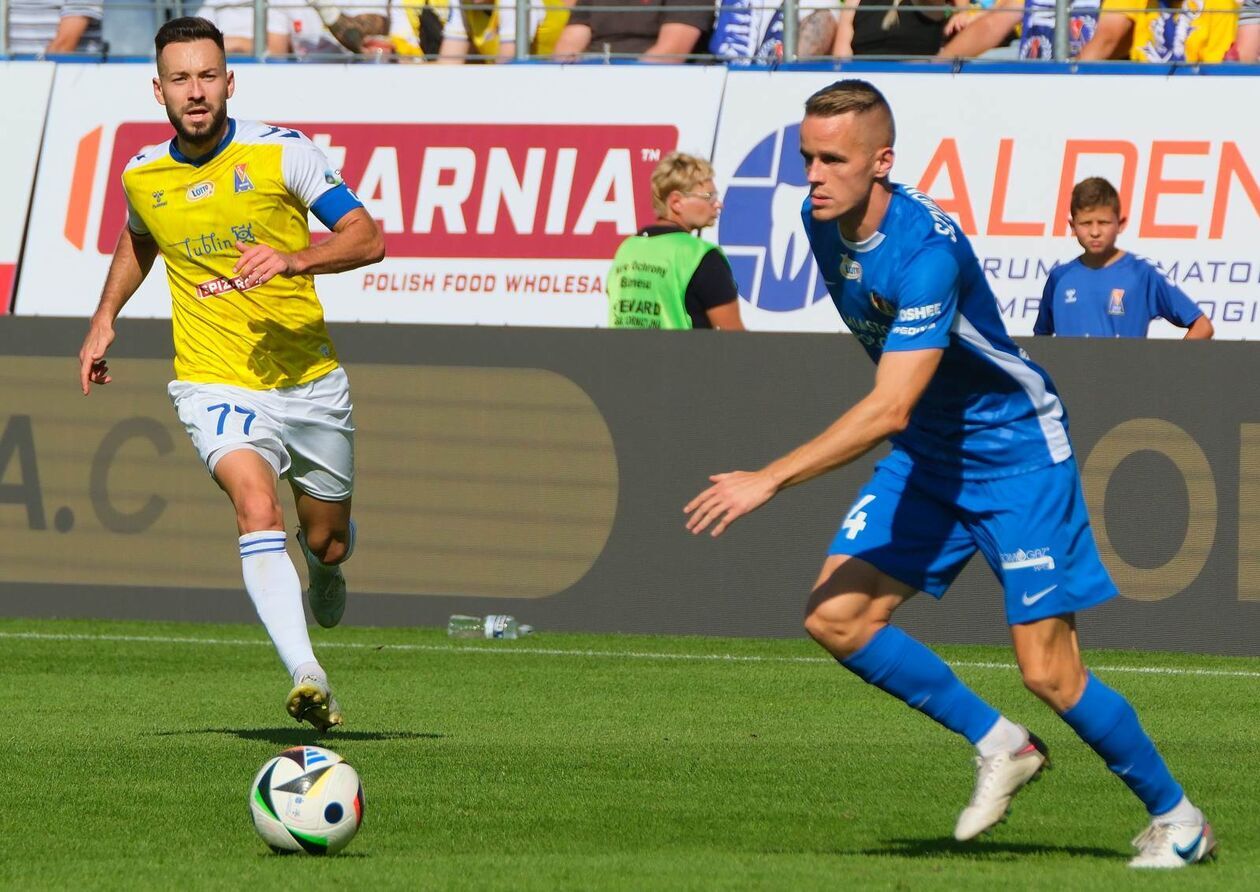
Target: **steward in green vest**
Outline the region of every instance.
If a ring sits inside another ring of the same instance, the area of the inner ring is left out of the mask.
[[[607,281],[610,328],[669,329],[717,328],[742,331],[738,307],[738,290],[728,261],[720,247],[693,234],[715,223],[721,206],[710,165],[702,159],[673,152],[660,162],[652,175],[653,203],[658,215],[657,221],[624,241],[616,253]]]

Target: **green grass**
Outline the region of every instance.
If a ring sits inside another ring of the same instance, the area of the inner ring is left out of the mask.
[[[347,628],[313,634],[347,712],[348,727],[322,739],[360,770],[368,803],[364,827],[343,855],[321,860],[271,855],[249,826],[246,791],[254,771],[281,747],[320,740],[281,711],[287,680],[259,627],[176,624],[0,620],[4,719],[0,727],[0,885],[16,888],[153,888],[592,889],[1003,888],[1008,889],[1245,888],[1260,875],[1260,786],[1255,768],[1260,745],[1260,660],[1125,652],[1094,652],[1098,674],[1130,697],[1181,781],[1210,815],[1224,851],[1217,863],[1157,877],[1127,870],[1128,842],[1146,823],[1140,805],[1066,727],[1024,691],[1005,648],[941,647],[961,676],[1010,716],[1030,724],[1051,747],[1055,768],[1020,796],[1010,821],[975,844],[955,844],[949,834],[973,781],[968,745],[841,670],[808,641],[543,634],[518,642],[450,643],[439,630]],[[1118,667],[1155,667],[1163,673],[1125,672]]]

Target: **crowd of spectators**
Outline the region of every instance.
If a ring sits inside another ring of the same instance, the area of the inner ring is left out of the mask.
[[[528,0],[528,55],[566,61],[631,59],[672,62],[694,59],[773,62],[783,57],[784,8],[778,0]],[[1052,59],[1055,42],[1056,0],[797,0],[797,55],[801,58],[854,58],[960,59],[989,56],[1029,59]],[[351,55],[454,63],[506,61],[517,55],[517,0],[391,0],[354,7],[322,5],[316,0],[267,0],[265,54],[323,59]],[[1069,0],[1067,50],[1072,59],[1169,63],[1260,62],[1260,0]],[[102,53],[103,0],[9,0],[9,53]],[[254,7],[250,0],[204,0],[197,14],[214,21],[226,35],[229,54],[254,54]]]

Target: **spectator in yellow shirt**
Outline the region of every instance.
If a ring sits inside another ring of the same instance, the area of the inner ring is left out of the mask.
[[[1081,51],[1080,60],[1127,59],[1140,62],[1172,62],[1211,63],[1222,61],[1234,41],[1238,18],[1238,0],[1103,0],[1095,36]]]

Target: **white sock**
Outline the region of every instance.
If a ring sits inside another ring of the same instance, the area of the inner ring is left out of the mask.
[[[325,672],[320,664],[316,661],[309,661],[297,665],[291,672],[292,678],[295,685],[304,677],[311,675],[328,687],[328,680]]]
[[[246,588],[259,616],[288,672],[292,675],[300,665],[316,662],[310,642],[302,601],[301,583],[292,562],[285,550],[286,534],[282,531],[258,531],[239,537],[243,575]]]
[[[1194,823],[1202,820],[1202,814],[1189,800],[1184,794],[1176,806],[1168,812],[1153,817],[1153,821],[1160,823]]]
[[[998,720],[990,730],[976,743],[977,750],[983,758],[989,758],[1002,753],[1013,753],[1026,745],[1029,739],[1027,730],[1021,726],[1012,722],[1003,716],[999,716]]]

